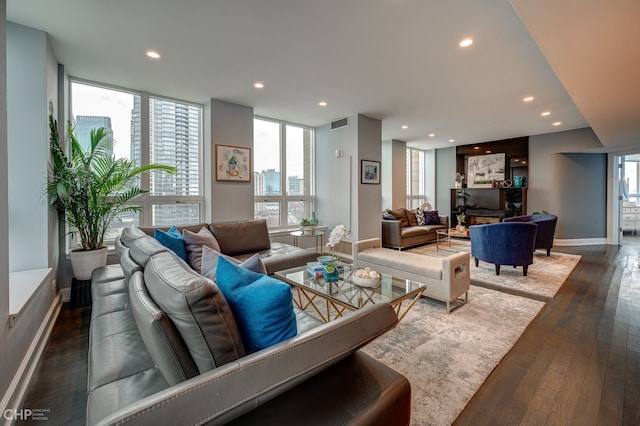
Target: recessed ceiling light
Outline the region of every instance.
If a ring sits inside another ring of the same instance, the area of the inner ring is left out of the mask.
[[[161,57],[161,56],[157,51],[153,50],[147,50],[145,53],[147,57],[148,57],[152,59],[160,59]]]
[[[557,121],[551,124],[554,126],[560,126],[562,123],[563,122]]]
[[[435,133],[430,133],[428,136],[432,138],[435,137]]]
[[[517,157],[515,160],[514,158],[514,162],[519,162],[520,161]]]
[[[475,41],[471,38],[466,38],[462,40],[461,40],[459,44],[460,47],[467,47],[473,44],[474,42]]]
[[[329,104],[325,101],[321,101],[317,103],[319,104],[318,105],[321,107],[325,107]]]
[[[409,126],[407,125],[403,125],[400,127],[404,130],[408,129]]]
[[[526,102],[530,102],[534,100],[535,98],[532,96],[528,96],[522,99],[524,100],[522,101]]]
[[[521,164],[525,164],[528,162],[526,161],[522,161]]]
[[[540,115],[545,117],[551,115],[551,112],[549,111],[545,111],[541,113],[542,114]]]
[[[254,88],[260,89],[264,88],[264,83],[260,82],[255,82],[254,84]]]
[[[489,153],[493,152],[490,150],[486,150],[485,153],[489,154]]]
[[[449,139],[450,144],[451,143],[455,142],[455,139]]]
[[[480,148],[481,147],[477,146],[472,149],[476,150],[479,150]]]

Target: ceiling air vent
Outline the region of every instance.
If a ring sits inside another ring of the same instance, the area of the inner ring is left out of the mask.
[[[331,123],[331,129],[332,131],[340,128],[345,127],[348,125],[348,119],[346,118],[342,118],[344,119],[337,120]]]

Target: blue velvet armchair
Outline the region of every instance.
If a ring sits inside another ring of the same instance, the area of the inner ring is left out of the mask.
[[[476,268],[480,260],[490,263],[495,264],[496,275],[500,274],[500,265],[523,266],[523,275],[527,276],[528,266],[533,262],[534,246],[538,227],[535,223],[505,222],[491,224],[470,226],[471,254],[474,257]]]
[[[553,245],[555,230],[557,222],[557,216],[552,214],[537,214],[535,215],[524,215],[507,218],[504,219],[504,222],[531,222],[538,225],[538,230],[535,245],[535,249],[546,249],[547,256],[550,256],[550,251]]]

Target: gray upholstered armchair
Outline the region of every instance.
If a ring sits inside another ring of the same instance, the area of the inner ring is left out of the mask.
[[[496,275],[500,274],[500,265],[523,266],[523,276],[527,276],[528,265],[533,263],[534,246],[538,227],[535,223],[505,222],[482,225],[474,225],[469,227],[471,244],[471,254],[475,260],[475,265],[478,266],[479,260],[495,264]]]

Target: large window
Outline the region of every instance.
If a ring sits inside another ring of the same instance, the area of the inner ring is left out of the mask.
[[[301,218],[310,218],[314,207],[315,198],[313,178],[313,129],[305,127],[262,118],[254,118],[254,218],[266,219],[270,228],[284,228],[298,225]]]
[[[413,209],[420,207],[427,199],[425,192],[425,163],[424,152],[420,150],[409,148],[407,148],[406,157],[406,176],[407,182],[406,191],[407,195],[406,204],[406,208]]]
[[[71,89],[71,116],[80,143],[88,145],[88,136],[91,129],[102,126],[112,130],[114,141],[114,154],[117,158],[126,157],[141,165],[153,163],[176,166],[176,175],[156,172],[142,177],[139,186],[149,192],[133,200],[142,208],[139,212],[117,218],[107,235],[107,239],[114,239],[123,227],[135,225],[150,226],[197,224],[202,221],[203,201],[201,179],[201,152],[202,140],[201,122],[202,110],[201,106],[138,93],[108,88],[72,80]]]

